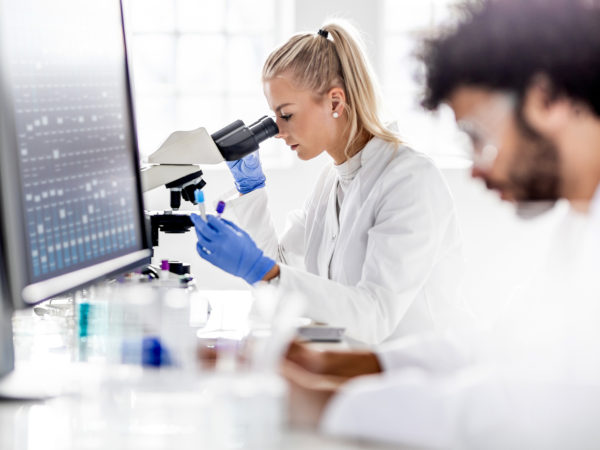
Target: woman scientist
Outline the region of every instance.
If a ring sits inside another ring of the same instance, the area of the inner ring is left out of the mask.
[[[379,117],[375,82],[358,40],[347,25],[328,24],[316,33],[297,34],[272,53],[265,63],[262,76],[265,95],[270,106],[277,116],[278,134],[302,160],[311,160],[326,151],[333,160],[321,174],[303,209],[290,215],[285,233],[278,239],[268,210],[264,176],[257,153],[229,164],[240,196],[227,204],[247,233],[231,222],[212,216],[206,222],[193,215],[198,238],[197,250],[201,257],[228,272],[241,277],[251,284],[261,280],[270,281],[284,292],[299,291],[307,301],[305,314],[314,320],[345,328],[347,336],[373,345],[408,334],[447,327],[463,315],[457,291],[462,265],[460,238],[452,198],[440,173],[428,158],[403,145],[393,130],[383,125]]]

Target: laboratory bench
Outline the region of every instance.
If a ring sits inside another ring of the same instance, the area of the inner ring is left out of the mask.
[[[197,368],[193,371],[176,368],[145,368],[140,365],[110,364],[92,352],[82,353],[81,342],[76,318],[59,312],[61,308],[42,306],[17,312],[13,321],[17,370],[12,376],[18,389],[33,387],[49,398],[29,400],[0,400],[0,449],[46,450],[59,449],[197,449],[242,448],[266,450],[271,449],[382,449],[399,447],[325,437],[313,429],[293,427],[286,422],[287,413],[286,382],[274,371],[236,370],[234,362],[222,363],[220,370]],[[246,326],[252,300],[249,291],[203,291],[201,298],[210,304],[210,315],[205,302],[190,309],[201,325],[196,335],[218,343],[219,335],[226,336],[226,342],[233,342]]]

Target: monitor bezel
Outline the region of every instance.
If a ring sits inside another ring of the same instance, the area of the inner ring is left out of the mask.
[[[25,239],[11,239],[11,236],[21,236],[25,228],[23,210],[22,192],[8,194],[9,190],[21,184],[17,169],[19,162],[17,152],[4,150],[18,148],[12,98],[4,67],[0,64],[0,222],[5,253],[8,290],[15,308],[33,305],[47,299],[79,288],[104,278],[111,277],[150,263],[152,251],[144,217],[144,205],[140,174],[139,152],[128,51],[125,33],[123,6],[119,0],[122,40],[126,105],[127,110],[125,120],[129,120],[131,155],[136,176],[135,184],[141,244],[140,249],[109,260],[94,264],[87,267],[34,283],[29,278],[29,269],[25,258],[18,257],[26,252],[27,246]],[[0,34],[0,62],[3,58],[4,48]],[[0,0],[0,15],[4,5]],[[10,213],[18,210],[17,214]]]
[[[10,299],[10,294],[8,291],[8,287],[5,270],[4,249],[0,238],[0,380],[14,370],[14,351],[12,331],[12,323],[13,303]]]

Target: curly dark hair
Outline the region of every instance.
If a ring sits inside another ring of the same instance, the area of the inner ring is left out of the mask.
[[[425,95],[422,104],[429,109],[436,109],[456,88],[466,85],[513,91],[522,100],[525,91],[535,76],[543,73],[550,81],[552,98],[565,97],[587,104],[596,115],[600,117],[600,0],[485,0],[481,1],[468,1],[459,7],[465,17],[458,25],[435,38],[425,41],[419,57],[425,63]]]

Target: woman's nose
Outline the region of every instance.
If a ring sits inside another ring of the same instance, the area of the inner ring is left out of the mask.
[[[278,122],[277,124],[279,132],[274,136],[277,138],[285,139],[288,135],[287,131],[285,129],[279,121]]]

